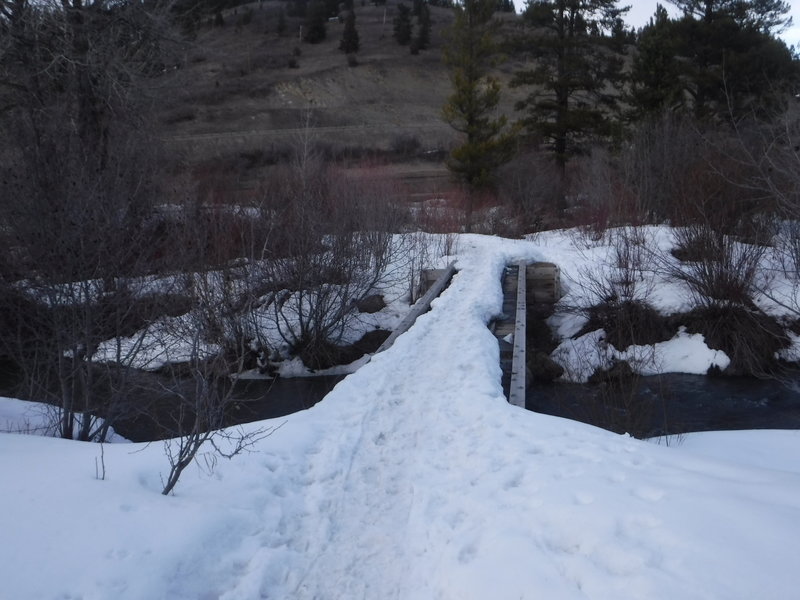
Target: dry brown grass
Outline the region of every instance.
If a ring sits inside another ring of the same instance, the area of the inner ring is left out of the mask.
[[[270,0],[225,11],[225,27],[201,26],[185,54],[183,64],[164,78],[165,90],[159,125],[172,155],[183,165],[222,160],[234,165],[239,187],[253,187],[253,182],[269,177],[270,160],[246,160],[254,156],[281,157],[284,148],[291,147],[307,126],[312,128],[316,142],[335,160],[360,168],[364,160],[390,163],[403,187],[419,194],[438,193],[449,185],[448,173],[440,158],[456,139],[453,130],[440,119],[440,111],[450,90],[450,82],[441,55],[445,32],[452,20],[451,10],[432,7],[431,46],[426,50],[411,56],[407,46],[399,46],[392,37],[392,22],[398,0],[390,0],[385,7],[356,1],[357,26],[361,42],[357,67],[349,66],[345,55],[337,49],[344,25],[329,21],[326,40],[317,45],[299,41],[300,18],[287,17],[286,35],[277,34],[278,15],[285,2]],[[514,91],[508,91],[501,110],[513,117]],[[512,64],[498,65],[500,79],[508,79]],[[247,9],[253,10],[249,24],[236,26]],[[398,149],[398,140],[415,140],[414,152],[406,145]],[[296,68],[289,68],[290,57],[296,61]]]

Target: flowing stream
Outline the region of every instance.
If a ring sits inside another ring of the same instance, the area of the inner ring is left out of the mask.
[[[800,380],[784,381],[747,378],[714,378],[701,375],[668,374],[654,377],[639,377],[625,384],[588,385],[564,383],[532,384],[526,393],[526,408],[538,412],[582,421],[622,433],[626,432],[639,437],[647,437],[713,430],[754,429],[800,429]]]

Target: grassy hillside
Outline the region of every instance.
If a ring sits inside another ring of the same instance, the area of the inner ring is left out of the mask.
[[[185,52],[183,64],[174,74],[159,114],[160,128],[170,150],[185,165],[222,165],[250,181],[263,176],[271,164],[286,157],[306,129],[311,128],[313,140],[333,157],[349,157],[379,162],[415,189],[440,189],[448,185],[448,174],[442,162],[443,153],[458,137],[440,117],[441,108],[451,90],[448,72],[442,61],[442,44],[453,15],[449,9],[431,7],[432,30],[430,47],[416,55],[394,41],[392,32],[397,0],[390,0],[386,6],[356,5],[356,23],[361,45],[353,67],[338,48],[344,25],[336,20],[327,24],[327,39],[316,45],[300,40],[303,19],[287,17],[284,36],[277,33],[280,9],[288,7],[285,2],[271,0],[251,4],[223,13],[225,23],[222,27],[204,23]],[[509,65],[499,71],[501,79],[508,78]],[[504,102],[504,110],[512,113],[510,96]]]

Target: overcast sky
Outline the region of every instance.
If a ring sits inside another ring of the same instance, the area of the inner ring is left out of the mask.
[[[626,21],[637,28],[642,26],[648,22],[650,17],[654,15],[659,0],[621,0],[618,5],[623,6],[630,5],[631,7],[626,17]],[[790,14],[793,16],[794,23],[793,27],[780,35],[788,45],[800,46],[800,0],[792,0],[788,3],[792,6]],[[674,6],[665,0],[661,0],[660,3],[665,6],[671,15],[677,15],[678,13]]]

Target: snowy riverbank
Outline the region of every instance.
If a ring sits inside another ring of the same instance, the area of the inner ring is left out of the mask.
[[[497,343],[485,325],[501,308],[500,273],[506,263],[519,258],[558,262],[568,277],[580,259],[556,238],[515,241],[464,235],[458,244],[458,272],[449,288],[395,345],[343,381],[317,407],[279,420],[284,425],[250,452],[231,461],[201,462],[186,471],[173,497],[159,495],[167,464],[160,445],[114,444],[103,446],[106,480],[97,480],[101,446],[25,435],[0,434],[0,510],[2,595],[9,598],[156,599],[477,599],[558,598],[737,599],[794,597],[800,584],[795,562],[800,546],[800,432],[733,432],[689,435],[680,446],[639,441],[574,422],[524,411],[509,405],[501,393]]]

